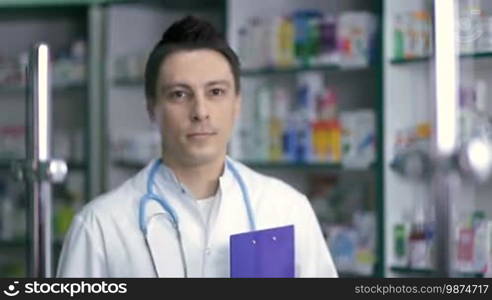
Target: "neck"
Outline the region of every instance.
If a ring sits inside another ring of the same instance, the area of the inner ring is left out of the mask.
[[[219,179],[225,167],[225,157],[216,160],[201,164],[193,165],[182,164],[175,160],[163,155],[163,161],[174,173],[178,180],[184,184],[192,193],[196,199],[203,199],[215,195],[219,184]]]

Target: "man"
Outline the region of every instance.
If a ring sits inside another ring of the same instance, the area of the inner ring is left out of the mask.
[[[187,17],[171,25],[151,53],[146,66],[145,83],[147,106],[150,117],[159,127],[162,140],[162,158],[152,162],[135,176],[116,189],[90,202],[74,219],[64,244],[58,269],[59,277],[230,277],[230,236],[238,233],[294,225],[295,277],[336,277],[337,273],[313,211],[306,197],[279,180],[261,175],[226,156],[227,145],[241,106],[239,71],[239,61],[235,54],[209,23],[192,17]]]

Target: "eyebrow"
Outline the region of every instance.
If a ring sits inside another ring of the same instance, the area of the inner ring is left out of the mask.
[[[229,86],[231,85],[229,81],[225,80],[215,80],[217,81],[212,81],[207,83],[206,86],[219,85],[226,85],[227,87],[231,87]]]
[[[179,87],[187,89],[192,89],[188,84],[181,82],[174,82],[176,83],[171,83],[162,85],[161,88],[162,91],[166,91],[173,88],[177,88]],[[231,85],[231,83],[229,81],[225,80],[215,80],[206,83],[205,86],[208,87],[216,85],[224,85],[228,87],[232,86]]]
[[[179,87],[187,89],[191,89],[192,88],[188,85],[184,83],[176,82],[178,83],[175,83],[165,84],[161,86],[161,90],[164,91],[174,88]]]

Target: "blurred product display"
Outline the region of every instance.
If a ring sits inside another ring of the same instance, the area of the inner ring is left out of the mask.
[[[146,131],[141,131],[137,132],[128,132],[113,138],[112,145],[112,151],[113,159],[118,162],[140,165],[144,165],[151,160],[160,156],[161,151],[160,136],[157,131],[152,132]]]
[[[330,12],[326,13],[316,10],[297,10],[288,15],[266,18],[254,17],[250,19],[240,28],[238,33],[240,46],[239,54],[244,70],[281,67],[327,65],[332,64],[346,67],[355,66],[368,66],[375,55],[375,37],[378,25],[376,17],[368,12],[343,12],[337,16]]]
[[[144,78],[145,64],[147,60],[148,53],[148,49],[147,49],[139,51],[141,52],[126,55],[115,58],[113,63],[115,78],[115,82],[130,82],[134,81],[137,82],[141,82]]]
[[[241,126],[240,141],[241,145],[256,145],[253,149],[243,151],[241,158],[246,161],[293,162],[322,163],[339,163],[348,168],[367,168],[376,160],[375,141],[375,113],[369,109],[362,109],[340,112],[338,106],[339,99],[336,87],[327,86],[324,82],[324,76],[322,72],[312,72],[300,72],[295,79],[297,83],[294,94],[289,92],[289,86],[268,82],[257,87],[254,93],[254,101],[245,103],[245,110],[252,113],[245,117],[246,122]]]
[[[373,276],[376,259],[376,222],[374,209],[372,204],[374,195],[370,193],[370,183],[363,180],[344,179],[337,176],[318,176],[311,177],[309,198],[317,215],[335,263],[340,273],[350,273],[368,276]]]
[[[393,20],[393,59],[410,59],[422,57],[427,57],[432,54],[432,21],[430,13],[422,10],[423,11],[412,11],[394,15]]]
[[[404,59],[412,59],[432,56],[433,50],[433,26],[430,12],[425,10],[417,10],[398,13],[393,16],[393,59],[397,60]],[[459,53],[464,55],[468,54],[485,53],[492,51],[492,16],[491,12],[485,12],[481,6],[481,1],[472,0],[468,1],[463,0],[458,2],[460,9],[457,36],[459,39]]]

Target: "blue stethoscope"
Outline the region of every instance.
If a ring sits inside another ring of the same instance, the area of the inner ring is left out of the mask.
[[[179,226],[178,216],[173,208],[169,203],[164,196],[160,196],[154,192],[153,188],[155,184],[155,177],[162,163],[162,159],[157,159],[151,167],[147,182],[147,193],[140,198],[139,207],[139,226],[145,238],[146,245],[151,257],[152,262],[155,273],[158,277],[158,271],[151,248],[148,241],[147,228],[147,224],[145,218],[145,210],[146,206],[150,201],[154,200],[169,214],[172,224],[176,231],[178,240],[182,264],[185,277],[188,277],[186,258],[184,251],[181,234]],[[250,227],[252,231],[256,230],[253,211],[251,205],[249,195],[245,183],[237,170],[231,162],[226,158],[226,166],[232,173],[239,185],[242,193],[247,212]]]

